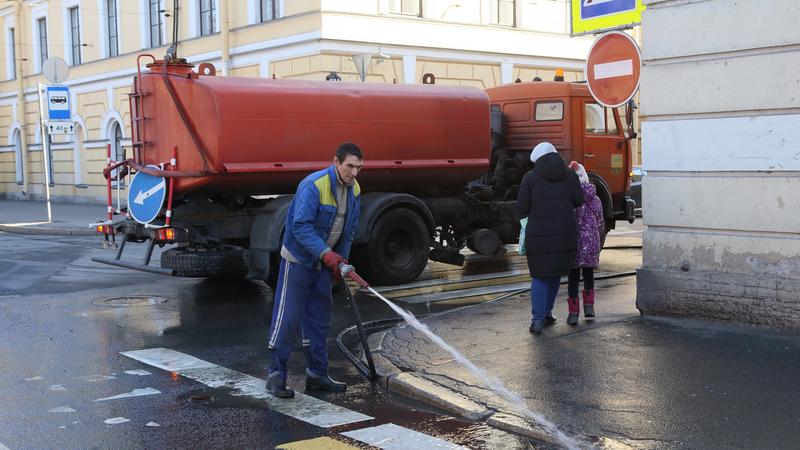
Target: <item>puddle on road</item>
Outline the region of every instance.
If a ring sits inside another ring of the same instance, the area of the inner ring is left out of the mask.
[[[125,307],[152,306],[168,303],[168,299],[156,296],[121,296],[123,297],[102,298],[93,300],[91,304],[98,306]]]

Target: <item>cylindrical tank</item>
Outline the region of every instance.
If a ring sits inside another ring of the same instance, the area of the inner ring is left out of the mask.
[[[176,194],[198,191],[255,194],[277,194],[294,192],[299,181],[310,172],[330,165],[336,149],[342,142],[351,141],[364,150],[364,170],[358,179],[364,191],[405,192],[421,196],[436,196],[463,192],[466,183],[479,177],[488,170],[490,147],[490,109],[487,95],[477,88],[427,85],[405,85],[207,76],[192,72],[189,65],[168,65],[169,78],[207,152],[205,164],[164,82],[159,61],[141,76],[144,145],[137,162],[147,164],[160,164],[170,160],[173,147],[177,145],[179,171],[212,171],[212,175],[177,179]]]

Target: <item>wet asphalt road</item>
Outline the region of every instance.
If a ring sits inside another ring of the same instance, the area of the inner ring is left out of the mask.
[[[279,444],[326,436],[364,448],[359,442],[342,437],[341,432],[389,422],[472,448],[531,448],[531,442],[481,424],[459,421],[402,398],[396,398],[361,376],[334,346],[335,332],[353,323],[343,295],[336,295],[330,344],[331,374],[351,385],[345,394],[309,393],[333,404],[374,417],[372,421],[323,429],[271,410],[263,401],[233,396],[223,388],[210,388],[192,380],[125,357],[120,352],[153,348],[169,348],[254,377],[265,377],[264,346],[271,316],[272,293],[264,284],[253,282],[224,282],[171,278],[91,263],[90,256],[108,255],[110,250],[100,250],[97,237],[29,236],[0,233],[0,390],[3,401],[0,407],[0,448],[190,448],[273,448]],[[370,298],[358,297],[365,321],[392,316],[386,307]],[[300,352],[292,360],[289,384],[302,391],[304,362]],[[459,300],[437,304],[404,305],[418,314],[463,305]],[[129,398],[96,401],[136,390],[159,393]],[[127,248],[128,256],[143,254],[143,246]],[[479,297],[466,303],[483,301]]]

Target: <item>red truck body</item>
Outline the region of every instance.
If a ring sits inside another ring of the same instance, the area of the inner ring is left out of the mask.
[[[462,192],[466,183],[479,177],[489,169],[489,101],[486,93],[472,88],[417,85],[376,84],[206,76],[193,74],[190,66],[170,66],[170,79],[177,95],[187,107],[199,140],[205,148],[205,165],[199,149],[175,108],[161,74],[161,64],[152,64],[150,72],[141,75],[139,90],[145,93],[140,102],[145,122],[135,140],[145,142],[143,149],[135,155],[139,164],[158,164],[169,160],[176,146],[180,171],[207,171],[204,176],[177,179],[174,192],[179,195],[195,191],[214,192],[239,192],[247,194],[292,194],[301,179],[310,172],[331,165],[333,152],[344,141],[354,142],[365,151],[365,168],[359,179],[365,190],[403,192],[420,195]]]

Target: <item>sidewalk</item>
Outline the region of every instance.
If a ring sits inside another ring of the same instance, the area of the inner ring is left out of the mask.
[[[47,203],[42,201],[0,199],[0,231],[12,233],[47,235],[95,235],[96,231],[89,225],[106,216],[106,209],[105,205],[89,204],[79,204],[51,203],[53,221],[48,223]]]
[[[800,373],[800,334],[694,320],[640,317],[635,307],[635,277],[597,282],[597,320],[572,327],[566,325],[566,286],[562,286],[555,312],[559,322],[537,337],[529,333],[530,305],[528,294],[443,314],[424,321],[433,331],[483,369],[498,377],[509,389],[523,397],[529,408],[542,414],[567,433],[601,447],[620,448],[795,448],[800,434],[800,390],[796,389]],[[493,426],[553,442],[538,429],[502,413],[517,414],[510,406],[446,353],[412,328],[404,324],[369,338],[390,389],[474,420],[484,420]]]

